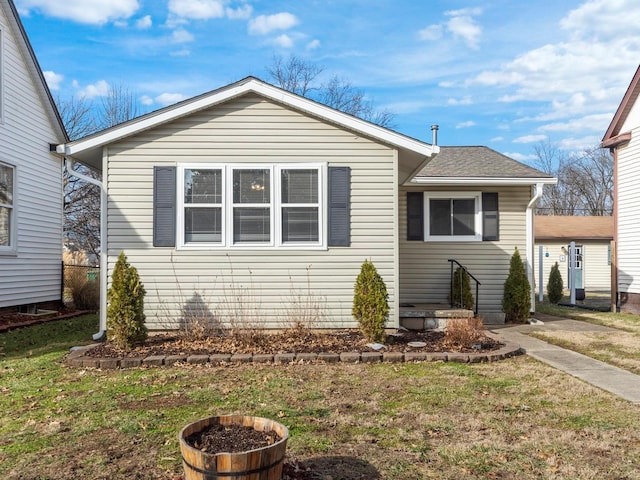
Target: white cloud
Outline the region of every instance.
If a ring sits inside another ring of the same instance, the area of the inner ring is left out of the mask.
[[[140,99],[140,103],[141,103],[146,106],[150,106],[153,105],[154,101],[152,98],[146,95],[143,95]]]
[[[169,0],[168,7],[169,13],[181,18],[197,20],[205,20],[213,18],[220,18],[224,16],[225,12],[223,2],[218,0]]]
[[[63,19],[67,19],[80,23],[100,25],[113,21],[125,19],[129,18],[137,12],[140,6],[138,0],[66,0],[62,2],[59,0],[20,0],[20,9],[27,12],[38,11],[45,15]]]
[[[530,134],[532,135],[527,135],[515,138],[512,143],[534,143],[546,140],[548,136],[541,134]]]
[[[152,19],[150,15],[146,15],[136,21],[136,27],[139,29],[147,29],[151,27],[152,25]]]
[[[471,97],[472,96],[467,95],[462,98],[458,99],[454,98],[449,98],[447,102],[448,105],[458,106],[459,105],[470,105],[473,103]]]
[[[253,35],[264,35],[276,30],[286,30],[296,26],[299,22],[296,16],[286,12],[282,12],[274,15],[261,15],[249,21],[249,33]]]
[[[599,144],[602,137],[602,135],[591,135],[577,138],[571,137],[562,139],[557,142],[559,147],[564,150],[573,151],[582,151],[586,148],[590,148],[595,146]]]
[[[469,120],[469,121],[462,122],[457,124],[455,127],[455,129],[459,129],[472,127],[476,125],[477,124],[473,121]]]
[[[155,103],[163,105],[167,105],[176,103],[188,98],[184,95],[179,93],[162,93],[154,98]]]
[[[556,122],[543,125],[538,128],[539,131],[548,132],[599,132],[603,133],[610,122],[612,117],[612,113],[603,113],[599,114],[595,114],[579,116],[564,122]]]
[[[634,0],[591,0],[584,3],[577,8],[571,11],[560,22],[560,27],[571,33],[574,38],[583,38],[589,36],[595,36],[602,40],[609,39],[625,34],[637,34],[637,26],[640,22],[640,10]]]
[[[474,49],[477,49],[482,31],[481,27],[475,22],[471,15],[476,15],[481,13],[482,9],[464,9],[447,12],[445,13],[451,17],[446,23],[447,30],[455,36],[464,40],[468,46]]]
[[[431,41],[437,40],[441,38],[443,34],[443,29],[442,25],[438,24],[434,24],[427,27],[423,29],[418,32],[418,36],[420,40]]]
[[[185,48],[183,48],[183,49],[175,51],[169,53],[170,56],[177,57],[185,57],[191,55],[191,51],[189,49]]]
[[[249,5],[244,5],[235,9],[231,8],[226,8],[225,11],[228,18],[233,19],[246,19],[250,18],[253,11],[253,8]]]
[[[489,141],[494,142],[501,142],[505,140],[504,137],[500,136],[495,136],[497,137],[494,137]]]
[[[534,154],[525,154],[527,155],[517,152],[502,152],[502,154],[513,159],[521,162],[525,162],[537,159],[538,157]]]
[[[321,44],[319,40],[315,39],[308,43],[307,42],[306,49],[309,50],[314,50],[320,47]]]
[[[60,84],[64,78],[64,76],[56,73],[52,71],[44,71],[43,74],[47,83],[48,87],[52,90],[59,90]]]
[[[171,37],[174,43],[186,43],[191,42],[194,40],[194,36],[190,33],[187,31],[183,29],[179,29],[172,32],[172,36]]]
[[[293,47],[293,40],[288,35],[284,34],[283,34],[273,39],[273,44],[280,47],[285,48],[289,48]]]
[[[469,8],[464,8],[462,9],[445,11],[445,15],[450,16],[473,16],[482,15],[483,9],[479,7],[471,7]]]
[[[96,83],[89,85],[81,89],[78,93],[79,96],[83,98],[92,99],[94,98],[108,95],[110,88],[109,84],[105,80],[101,80]]]
[[[164,106],[176,103],[188,98],[184,95],[179,93],[163,93],[154,97],[143,95],[140,99],[140,103],[146,106],[150,106],[157,105]]]

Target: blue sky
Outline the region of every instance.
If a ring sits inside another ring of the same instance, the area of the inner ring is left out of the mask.
[[[99,101],[111,85],[124,85],[137,96],[146,109],[153,110],[252,75],[269,81],[266,69],[274,55],[295,55],[325,68],[321,80],[337,74],[363,90],[377,107],[394,112],[394,130],[430,143],[430,124],[440,124],[439,141],[440,145],[486,145],[519,160],[531,162],[534,144],[547,139],[565,150],[576,151],[596,145],[602,137],[640,61],[640,12],[636,0],[498,0],[476,1],[440,0],[79,0],[14,0],[52,91],[63,99],[75,95]]]

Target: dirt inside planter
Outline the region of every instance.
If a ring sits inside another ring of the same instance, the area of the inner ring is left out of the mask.
[[[265,447],[273,444],[282,439],[275,431],[258,431],[251,427],[236,425],[228,425],[214,424],[201,431],[190,435],[185,438],[187,444],[205,453],[211,454],[215,454],[224,452],[231,453],[243,452]]]

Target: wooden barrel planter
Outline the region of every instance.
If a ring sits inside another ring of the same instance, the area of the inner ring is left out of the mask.
[[[281,480],[286,447],[288,437],[288,429],[283,425],[267,418],[239,415],[224,415],[202,419],[186,426],[179,433],[180,446],[185,476],[185,480]],[[223,452],[212,454],[200,451],[187,443],[186,438],[193,434],[201,432],[209,427],[217,424],[225,426],[238,426],[251,427],[258,431],[275,431],[281,439],[272,444],[258,449],[233,453]]]

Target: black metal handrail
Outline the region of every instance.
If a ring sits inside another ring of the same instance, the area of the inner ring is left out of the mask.
[[[461,270],[460,276],[461,275],[463,270],[475,283],[476,290],[474,306],[474,315],[478,315],[478,303],[479,287],[481,284],[468,270],[467,268],[460,264],[457,260],[453,259],[447,259],[450,264],[451,271],[450,276],[450,306],[453,307],[454,305],[453,287],[454,283],[454,262]],[[462,307],[462,303],[463,295],[462,288],[463,282],[461,277],[459,282],[460,290],[460,302]]]

